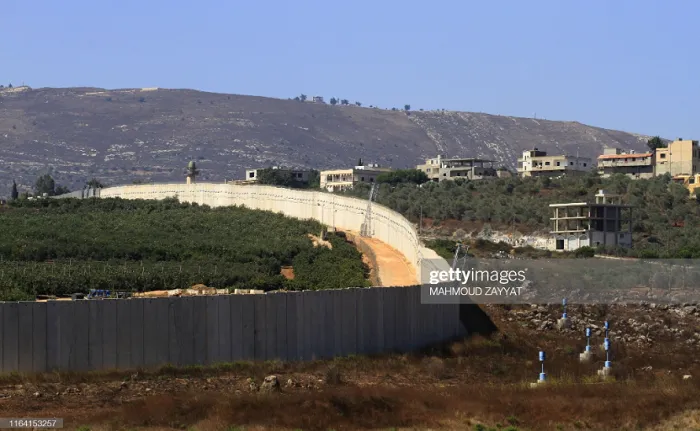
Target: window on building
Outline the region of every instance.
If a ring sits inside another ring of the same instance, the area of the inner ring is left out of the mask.
[[[558,162],[560,161],[556,162],[556,166],[560,166],[560,162]]]
[[[545,165],[548,166],[550,165],[550,162],[545,162]]]
[[[370,177],[369,180],[370,182],[374,182],[374,178],[372,177]]]
[[[255,177],[255,173],[254,171],[249,173],[249,178],[253,178]]]
[[[574,162],[570,162],[570,166],[573,166],[574,164]]]
[[[585,168],[587,165],[587,163],[584,162],[583,165]]]
[[[661,159],[665,159],[666,157],[666,153],[661,153],[660,156]]]
[[[326,181],[330,182],[332,181],[332,177],[331,175],[327,175]]]
[[[361,181],[364,182],[365,181],[365,177],[361,177]]]

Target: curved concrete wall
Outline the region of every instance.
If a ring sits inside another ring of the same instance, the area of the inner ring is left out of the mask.
[[[396,350],[409,351],[462,336],[491,322],[478,307],[461,304],[422,304],[420,286],[400,288],[355,289],[181,298],[122,299],[87,301],[11,302],[0,304],[0,372],[84,371],[152,367],[169,363],[179,365],[209,364],[242,360],[306,360],[353,354],[371,354]],[[165,184],[115,187],[102,190],[99,196],[132,199],[160,199],[177,196],[180,200],[213,206],[238,205],[279,212],[302,219],[313,219],[348,230],[359,231],[366,209],[367,201],[319,192],[294,190],[260,186],[240,186],[221,184]],[[401,251],[420,273],[422,263],[426,270],[449,269],[447,262],[431,250],[422,247],[411,223],[399,214],[379,205],[373,205],[374,237]]]
[[[176,197],[181,201],[208,205],[212,207],[236,205],[243,205],[249,208],[276,212],[300,219],[315,219],[324,224],[344,230],[359,231],[364,220],[368,201],[360,199],[335,195],[326,192],[288,189],[268,186],[199,183],[191,185],[181,184],[161,184],[120,186],[101,189],[100,197],[118,197],[126,199],[163,199],[169,197]],[[421,284],[421,260],[430,258],[430,264],[449,269],[447,263],[439,258],[435,252],[422,246],[414,226],[400,214],[381,205],[372,204],[372,236],[400,251],[415,268],[418,279],[415,284]]]

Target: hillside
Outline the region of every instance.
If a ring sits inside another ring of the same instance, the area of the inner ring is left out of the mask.
[[[203,180],[242,178],[245,168],[283,165],[322,168],[342,167],[355,163],[358,159],[398,167],[414,166],[424,158],[441,153],[448,156],[475,156],[494,159],[512,169],[521,150],[536,146],[544,150],[596,157],[606,145],[639,150],[645,149],[645,136],[587,126],[579,123],[529,119],[476,113],[437,111],[416,111],[406,112],[355,106],[337,106],[251,96],[208,93],[191,90],[144,89],[128,90],[107,90],[95,88],[0,89],[0,191],[15,178],[21,189],[30,187],[39,174],[50,171],[57,182],[73,188],[81,187],[88,178],[95,177],[108,184],[132,183],[136,179],[147,181],[184,181],[184,168],[190,159],[198,160]]]

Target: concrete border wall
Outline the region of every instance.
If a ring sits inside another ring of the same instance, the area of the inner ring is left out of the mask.
[[[405,352],[465,335],[471,324],[465,316],[474,314],[476,324],[480,317],[463,306],[451,304],[437,305],[421,303],[420,286],[409,287],[329,290],[297,292],[276,292],[258,295],[233,295],[169,298],[138,298],[130,299],[0,303],[0,372],[78,371],[149,368],[170,364],[178,366],[250,360],[312,360],[352,354],[374,354],[393,351]],[[277,212],[301,219],[313,219],[345,230],[360,231],[367,201],[319,192],[260,186],[241,186],[222,184],[116,186],[101,190],[98,196],[131,199],[160,199],[177,196],[181,201],[217,206],[238,205]],[[379,205],[373,205],[373,236],[401,251],[420,276],[421,268],[447,270],[450,266],[432,250],[422,247],[412,224],[399,214]]]
[[[419,286],[388,288],[357,288],[334,290],[271,293],[256,295],[229,295],[173,298],[152,298],[0,303],[0,369],[3,373],[18,372],[22,373],[150,368],[171,364],[177,366],[214,364],[244,360],[265,360],[302,361],[354,354],[374,354],[393,351],[406,352],[466,334],[456,305],[421,305]]]
[[[314,219],[329,226],[334,226],[340,229],[359,232],[364,219],[367,206],[366,200],[336,195],[320,191],[313,191],[290,189],[269,186],[198,183],[193,185],[181,184],[162,184],[134,185],[111,187],[100,190],[99,196],[104,198],[117,197],[128,199],[163,199],[169,197],[175,197],[184,202],[194,202],[214,207],[236,205],[243,205],[250,208],[282,213],[288,216],[301,219]],[[422,246],[415,228],[412,223],[398,213],[378,204],[372,204],[372,236],[400,251],[415,268],[418,279],[416,283],[420,283],[421,259],[440,259],[433,251]]]

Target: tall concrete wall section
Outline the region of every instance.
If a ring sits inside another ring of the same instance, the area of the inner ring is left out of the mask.
[[[420,288],[421,270],[447,270],[451,267],[432,250],[422,247],[412,224],[398,213],[374,203],[371,229],[373,237],[394,247],[415,267],[418,278],[414,287],[356,288],[336,290],[200,297],[61,301],[0,303],[0,372],[78,371],[147,368],[168,364],[180,365],[210,364],[243,360],[311,360],[351,354],[374,354],[391,351],[405,352],[465,335],[464,306],[422,304]],[[260,186],[241,186],[221,184],[156,184],[113,187],[100,190],[99,197],[118,197],[126,199],[163,199],[169,197],[213,207],[236,205],[282,213],[300,219],[315,219],[327,225],[358,232],[365,218],[368,201],[319,192]]]
[[[313,219],[329,226],[333,226],[344,230],[359,231],[364,220],[368,201],[317,191],[296,190],[266,186],[199,183],[190,185],[184,184],[168,184],[134,185],[105,188],[100,191],[100,197],[118,197],[126,199],[163,199],[169,197],[175,197],[184,202],[194,202],[212,207],[236,205],[243,205],[250,208],[282,213],[288,216],[301,219]],[[420,282],[421,259],[440,259],[431,251],[421,246],[417,233],[412,223],[398,213],[378,204],[372,204],[372,236],[400,251],[415,268],[418,279],[416,283]]]
[[[170,364],[179,366],[215,364],[243,360],[273,360],[293,361],[318,359],[355,354],[373,354],[390,351],[407,352],[430,344],[449,340],[463,333],[457,306],[421,304],[419,286],[409,287],[363,288],[317,291],[272,293],[256,295],[230,295],[172,298],[154,298],[0,303],[0,369],[2,373],[21,372],[78,371],[149,368]]]

